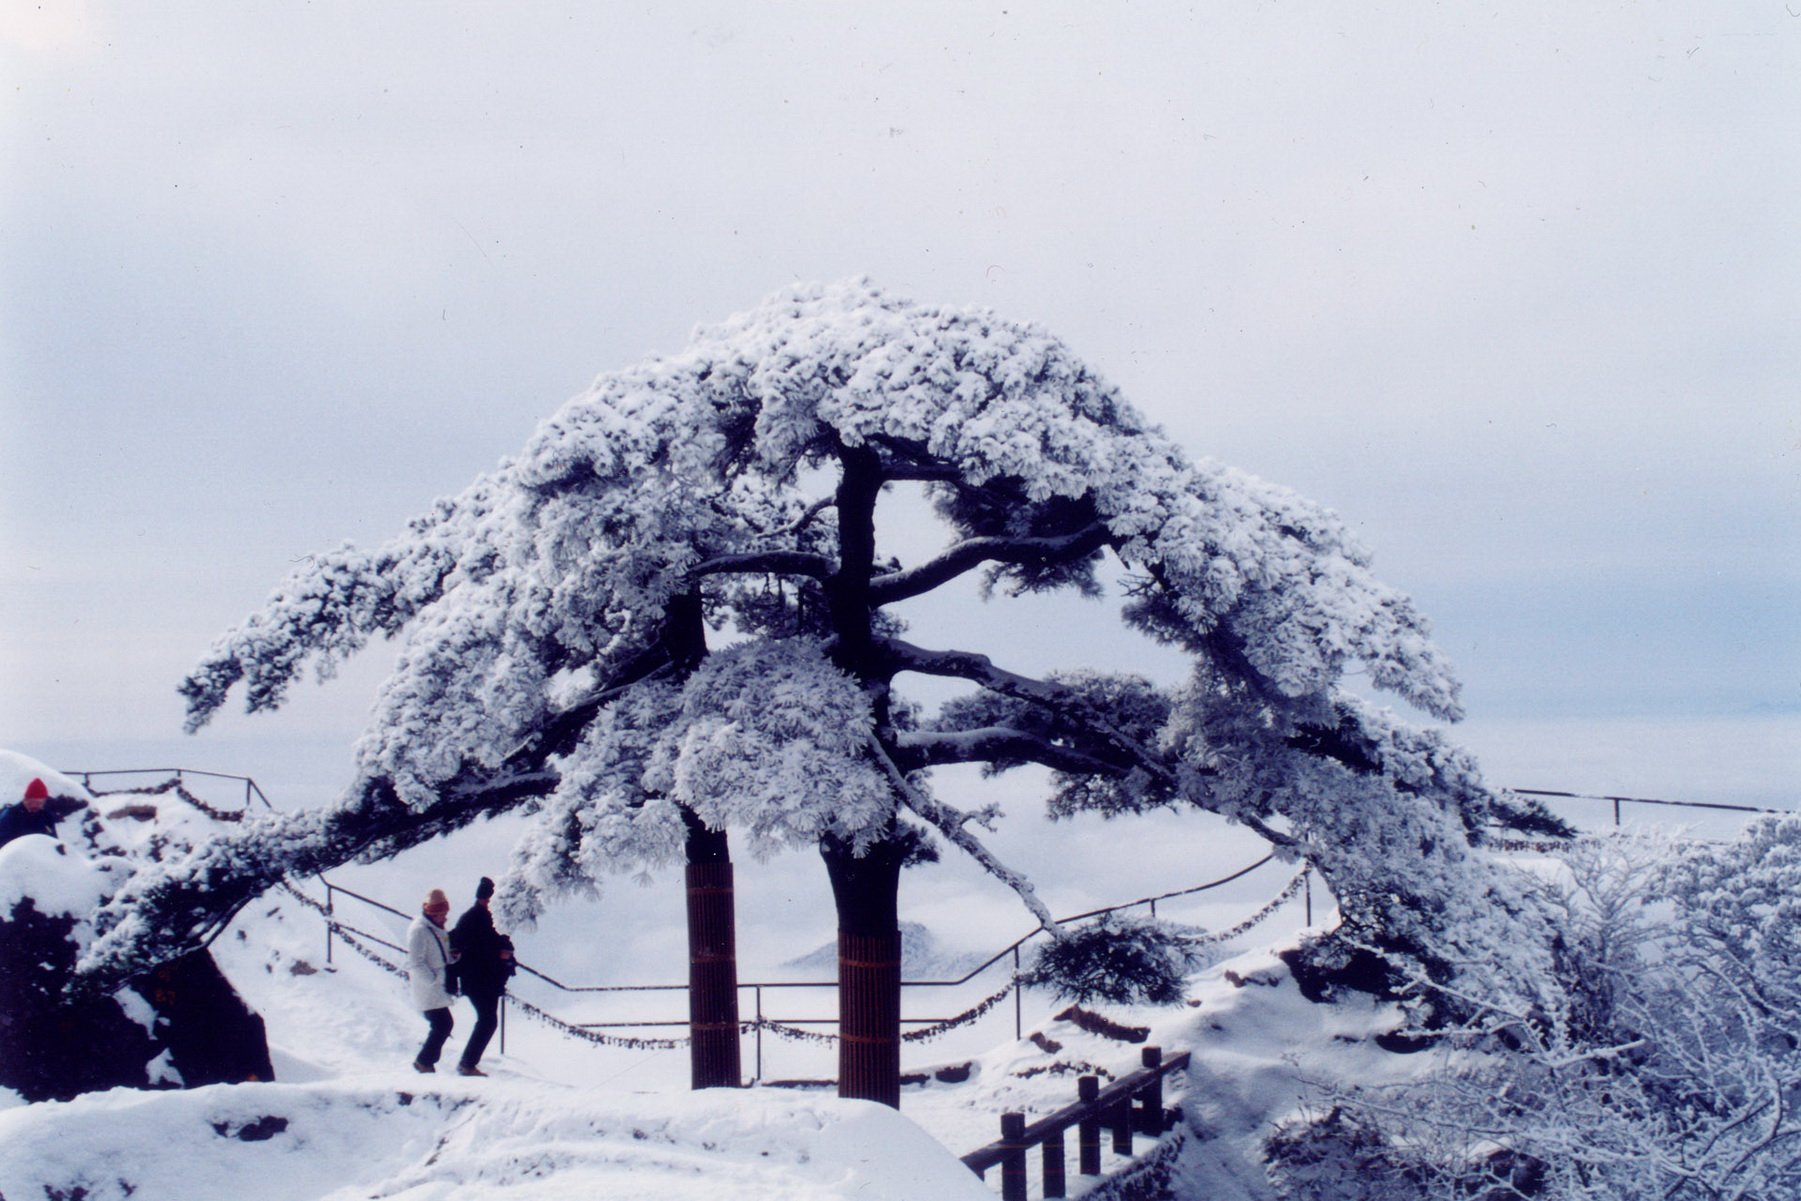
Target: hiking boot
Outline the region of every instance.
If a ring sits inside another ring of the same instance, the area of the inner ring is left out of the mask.
[[[426,1064],[416,1059],[411,1066],[416,1072],[424,1074],[431,1074],[435,1073],[435,1065]]]
[[[481,1077],[485,1077],[488,1075],[478,1067],[459,1064],[456,1070],[459,1075],[464,1076]]]

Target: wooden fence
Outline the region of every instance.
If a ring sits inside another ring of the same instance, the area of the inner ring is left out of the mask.
[[[1024,1114],[1011,1112],[1000,1115],[1001,1139],[962,1157],[962,1162],[981,1177],[997,1165],[1001,1170],[1002,1201],[1026,1201],[1028,1194],[1028,1151],[1035,1146],[1041,1147],[1041,1179],[1044,1198],[1067,1197],[1066,1131],[1077,1130],[1077,1171],[1084,1176],[1101,1175],[1102,1132],[1110,1132],[1113,1151],[1118,1155],[1132,1156],[1135,1133],[1159,1137],[1174,1125],[1175,1114],[1164,1107],[1163,1076],[1186,1067],[1190,1057],[1186,1052],[1164,1061],[1160,1047],[1144,1047],[1141,1053],[1142,1069],[1101,1089],[1097,1076],[1079,1076],[1076,1101],[1028,1125]]]

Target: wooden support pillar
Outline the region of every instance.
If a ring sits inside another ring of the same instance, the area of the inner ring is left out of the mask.
[[[838,917],[839,1096],[876,1101],[898,1109],[900,1104],[900,981],[901,937],[898,926],[898,880],[905,848],[893,840],[877,844],[858,854],[850,846],[828,839],[822,840],[822,854],[833,888]]]
[[[691,1088],[740,1087],[742,1080],[735,947],[735,904],[732,863],[691,863],[686,867],[688,928],[690,957],[689,990]]]
[[[839,997],[840,1001],[839,1096],[877,1101],[898,1109],[900,1105],[899,1058],[900,934],[858,934],[839,931]]]
[[[717,1087],[740,1087],[742,1082],[735,943],[735,907],[734,876],[726,833],[709,829],[687,810],[683,811],[687,831],[686,904],[689,952],[689,1001],[691,1085],[695,1090]]]

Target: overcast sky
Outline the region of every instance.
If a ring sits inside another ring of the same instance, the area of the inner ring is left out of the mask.
[[[1375,551],[1378,574],[1415,596],[1463,673],[1473,729],[1485,721],[1718,720],[1801,713],[1801,18],[1781,0],[1477,5],[878,3],[698,4],[8,3],[0,8],[4,157],[0,191],[0,744],[44,756],[176,737],[178,679],[304,555],[349,540],[371,545],[523,444],[534,424],[600,373],[683,347],[691,327],[743,310],[788,281],[862,275],[920,301],[981,305],[1047,325],[1187,447],[1291,486],[1337,509]],[[224,719],[186,758],[208,767],[210,738],[303,736],[345,759],[380,672],[380,660],[272,718]],[[1773,754],[1794,780],[1801,746]]]

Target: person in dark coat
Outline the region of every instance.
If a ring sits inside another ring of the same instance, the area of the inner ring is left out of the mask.
[[[510,939],[496,930],[489,908],[495,888],[493,881],[485,876],[479,880],[475,903],[459,917],[450,934],[450,946],[455,955],[461,988],[475,1009],[476,1023],[457,1066],[458,1075],[486,1076],[478,1065],[488,1043],[498,1026],[498,1008],[508,979],[514,972],[513,945]]]
[[[0,847],[16,838],[31,834],[40,834],[55,837],[56,818],[45,809],[50,794],[42,779],[34,778],[28,783],[21,800],[0,812]]]

